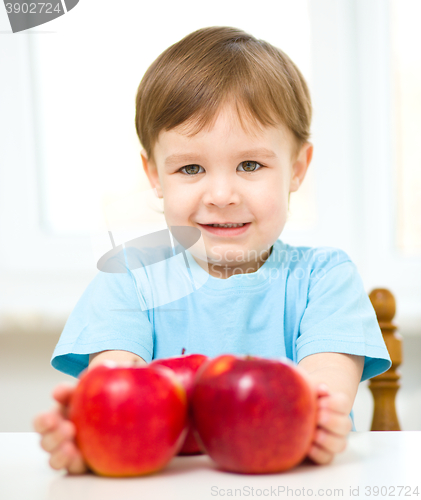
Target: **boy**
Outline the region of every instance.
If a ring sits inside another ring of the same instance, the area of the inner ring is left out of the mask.
[[[163,198],[167,226],[188,226],[200,230],[206,249],[205,258],[186,252],[189,274],[183,274],[176,286],[193,285],[192,292],[173,301],[170,307],[162,308],[153,290],[154,284],[147,268],[128,269],[125,273],[99,273],[87,288],[68,320],[51,360],[53,367],[77,377],[89,364],[89,369],[109,358],[123,364],[146,364],[153,359],[179,355],[184,346],[187,354],[202,353],[212,357],[222,353],[249,354],[265,357],[288,357],[304,369],[319,395],[318,430],[307,458],[318,464],[327,464],[346,447],[347,436],[352,429],[352,408],[359,382],[386,371],[391,364],[375,315],[355,266],[345,252],[332,248],[291,247],[278,239],[286,223],[290,193],[298,191],[311,161],[313,146],[308,142],[311,118],[311,104],[307,86],[300,72],[282,51],[237,29],[226,27],[211,27],[194,32],[164,51],[149,68],[141,81],[136,98],[136,129],[143,148],[141,155],[144,169],[158,197]],[[73,388],[60,384],[52,394],[58,403],[52,411],[35,417],[34,427],[42,436],[41,447],[51,453],[50,464],[55,469],[65,468],[69,473],[84,473],[87,467],[74,443],[75,428],[67,419],[67,407]],[[164,262],[163,269],[172,272],[170,260]],[[165,284],[170,289],[173,284],[169,277]]]

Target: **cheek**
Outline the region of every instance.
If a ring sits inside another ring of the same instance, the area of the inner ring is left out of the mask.
[[[168,220],[183,222],[195,209],[196,205],[196,198],[192,189],[187,189],[183,186],[178,186],[176,184],[169,186],[168,184],[164,193],[164,207],[165,215]]]
[[[283,211],[288,205],[288,197],[289,191],[286,176],[283,171],[280,171],[273,169],[258,183],[250,189],[249,200],[257,209],[260,206],[266,212],[273,210],[275,212]]]
[[[255,198],[253,202],[253,206],[256,217],[262,220],[272,221],[282,219],[286,216],[288,209],[288,196],[279,190],[266,190],[260,198]]]
[[[254,213],[255,219],[258,223],[258,227],[259,237],[264,238],[260,241],[267,243],[273,243],[274,239],[278,238],[284,228],[288,218],[288,200],[283,193],[279,191],[275,193],[269,193],[261,202],[260,206],[256,207]]]

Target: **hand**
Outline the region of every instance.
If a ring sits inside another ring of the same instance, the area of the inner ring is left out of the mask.
[[[346,394],[339,392],[331,394],[325,384],[321,384],[317,386],[318,402],[318,425],[314,440],[307,457],[317,464],[329,464],[333,459],[336,454],[344,451],[346,447],[348,435],[352,429],[352,422],[348,412],[349,402]]]
[[[82,474],[88,472],[88,467],[84,461],[80,452],[76,445],[75,440],[76,429],[74,425],[68,418],[68,405],[75,386],[63,383],[56,386],[53,391],[52,396],[57,402],[55,406],[48,412],[36,416],[33,421],[33,426],[35,431],[41,434],[42,438],[40,443],[42,448],[51,454],[49,464],[54,469],[59,470],[64,468],[71,474]]]

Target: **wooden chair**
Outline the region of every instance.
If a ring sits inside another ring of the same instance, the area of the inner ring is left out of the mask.
[[[401,430],[396,411],[395,402],[396,394],[400,386],[400,371],[398,369],[402,362],[402,336],[396,331],[397,327],[392,322],[395,315],[396,306],[393,294],[388,289],[375,289],[368,295],[375,310],[381,331],[392,362],[392,365],[389,370],[371,379],[368,386],[372,393],[374,400],[374,407],[371,431],[397,431]]]

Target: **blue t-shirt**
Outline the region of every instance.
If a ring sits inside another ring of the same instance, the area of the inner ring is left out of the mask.
[[[355,265],[344,251],[330,247],[295,247],[278,240],[274,243],[270,256],[255,273],[236,274],[226,279],[219,279],[209,275],[195,260],[189,250],[157,259],[155,264],[134,269],[111,273],[100,271],[88,286],[69,317],[51,359],[52,367],[76,377],[89,365],[89,354],[106,350],[123,350],[133,352],[149,363],[153,359],[180,355],[184,347],[186,354],[201,353],[211,357],[226,353],[241,355],[247,354],[269,358],[288,358],[296,363],[308,355],[321,352],[345,353],[364,356],[365,360],[361,382],[389,370],[391,362],[372,306]]]

